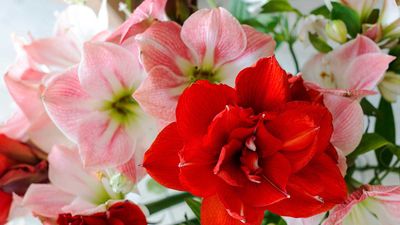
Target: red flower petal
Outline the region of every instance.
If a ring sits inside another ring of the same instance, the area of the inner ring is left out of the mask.
[[[332,116],[326,108],[320,105],[307,102],[288,102],[282,110],[280,114],[271,121],[267,123],[267,129],[275,136],[283,141],[283,152],[286,158],[288,158],[291,163],[293,171],[297,171],[304,167],[314,156],[317,152],[321,152],[325,151],[329,143],[333,129],[332,120]]]
[[[243,211],[248,217],[246,217],[248,222],[244,223],[239,220],[232,217],[229,214],[223,203],[222,203],[217,195],[215,195],[210,197],[204,198],[202,203],[201,210],[201,224],[204,225],[217,225],[215,224],[222,225],[260,225],[264,214],[262,210],[244,206]]]
[[[240,195],[245,203],[255,207],[262,207],[276,202],[289,197],[286,191],[286,186],[288,178],[291,172],[289,161],[283,156],[279,152],[271,157],[263,158],[263,175],[261,183],[247,182],[245,187],[238,189],[238,195]]]
[[[158,182],[166,187],[178,190],[184,190],[179,179],[179,168],[178,166],[180,161],[178,153],[183,147],[183,142],[178,132],[177,128],[176,123],[172,123],[164,128],[153,143],[149,150],[145,153],[143,165],[146,169],[150,176],[154,178]]]
[[[330,157],[325,154],[316,157],[303,169],[291,178],[289,182],[288,191],[292,198],[284,200],[272,205],[266,207],[267,209],[282,216],[299,217],[308,217],[329,210],[335,205],[344,201],[346,197],[346,185],[342,176],[335,162]]]
[[[14,160],[21,163],[35,164],[39,161],[33,152],[32,147],[30,147],[16,140],[14,140],[2,134],[0,134],[0,154],[1,154],[5,156],[11,160]]]
[[[108,215],[111,221],[111,224],[115,224],[116,225],[120,224],[127,225],[147,225],[146,218],[141,209],[136,205],[127,201],[123,202],[119,202],[114,204],[110,207],[108,211]]]
[[[213,169],[216,164],[218,159],[218,155],[216,155],[216,152],[210,152],[210,149],[206,148],[202,148],[199,141],[199,143],[192,143],[186,145],[181,153],[181,162],[180,167],[181,171],[180,175],[180,179],[182,183],[192,194],[203,197],[207,197],[215,194],[216,190],[216,186],[221,182],[219,178],[214,174]]]
[[[255,112],[260,113],[266,111],[273,110],[278,106],[285,103],[288,98],[288,91],[289,85],[287,81],[288,77],[285,71],[280,66],[274,57],[270,57],[268,58],[260,59],[255,66],[244,69],[239,74],[236,80],[236,88],[239,99],[239,106],[252,108]]]
[[[10,194],[0,191],[0,224],[5,224],[7,220],[11,204],[12,200],[12,196]]]
[[[235,104],[236,100],[234,89],[230,88],[229,86],[212,84],[207,81],[198,81],[186,89],[180,97],[177,107],[177,113],[176,111],[178,131],[182,136],[183,140],[189,140],[192,138],[197,138],[202,135],[206,134],[209,125],[216,115],[225,109],[227,105],[231,105]]]

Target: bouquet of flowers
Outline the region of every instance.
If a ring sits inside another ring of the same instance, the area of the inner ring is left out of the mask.
[[[354,0],[326,1],[310,12],[302,12],[287,0],[234,0],[227,4],[208,0],[208,8],[201,8],[196,0],[145,0],[137,6],[129,0],[119,6],[128,17],[119,27],[110,28],[106,0],[97,14],[81,1],[75,1],[57,16],[54,35],[46,38],[13,36],[18,57],[3,77],[10,94],[18,107],[14,115],[0,126],[0,224],[16,224],[29,218],[28,224],[61,225],[141,225],[163,223],[162,219],[154,219],[151,215],[186,201],[188,215],[178,219],[176,224],[235,225],[287,224],[292,225],[400,225],[400,181],[400,149],[396,135],[395,117],[400,116],[396,98],[400,93],[400,25],[400,11],[395,0]],[[282,68],[273,53],[281,48],[288,48],[297,71],[292,74]],[[151,202],[142,196],[138,184],[145,182],[149,191],[171,189],[178,191]],[[314,54],[302,66],[297,57],[307,52]],[[380,92],[379,103],[374,102]]]

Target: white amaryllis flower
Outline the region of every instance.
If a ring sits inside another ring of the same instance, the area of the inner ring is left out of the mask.
[[[384,0],[383,7],[380,16],[379,21],[383,29],[383,36],[385,37],[392,38],[396,38],[400,37],[400,11],[396,0]]]
[[[390,71],[385,74],[385,75],[378,87],[382,95],[387,101],[392,102],[396,102],[397,98],[400,94],[400,75]]]
[[[300,26],[300,28],[298,36],[299,40],[303,42],[307,45],[309,44],[309,39],[308,37],[309,33],[314,34],[316,34],[324,39],[328,39],[325,31],[325,27],[328,21],[326,18],[320,15],[309,15],[301,21]]]

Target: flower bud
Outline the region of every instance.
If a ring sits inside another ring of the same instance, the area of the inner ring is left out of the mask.
[[[400,94],[400,75],[393,72],[387,72],[384,77],[384,78],[381,82],[378,87],[382,95],[387,101],[392,102],[396,102],[397,96],[399,96]]]
[[[328,22],[325,27],[325,31],[329,38],[339,43],[343,43],[346,42],[347,38],[347,30],[346,26],[343,21],[339,20],[334,20],[329,22]]]

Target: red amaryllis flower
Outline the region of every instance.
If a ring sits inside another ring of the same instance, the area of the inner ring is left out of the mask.
[[[7,218],[12,200],[12,193],[15,193],[19,195],[23,195],[31,183],[47,182],[47,162],[39,158],[40,154],[43,154],[38,149],[15,140],[11,139],[0,133],[0,224],[4,224]]]
[[[56,222],[60,225],[147,225],[145,216],[141,210],[138,206],[128,201],[123,202],[119,202],[114,204],[105,212],[98,213],[91,215],[79,215],[73,216],[70,214],[60,214]]]
[[[346,188],[344,180],[337,166],[337,155],[330,141],[333,130],[331,114],[323,104],[322,97],[320,93],[305,88],[300,77],[289,76],[281,68],[274,57],[259,60],[255,66],[242,70],[237,77],[235,89],[224,85],[211,84],[206,81],[198,81],[185,90],[178,103],[175,122],[167,126],[159,135],[145,155],[144,166],[150,175],[163,185],[174,189],[188,191],[198,196],[204,197],[202,208],[202,224],[260,224],[265,208],[282,216],[301,217],[310,216],[327,210],[344,200],[346,195]]]

